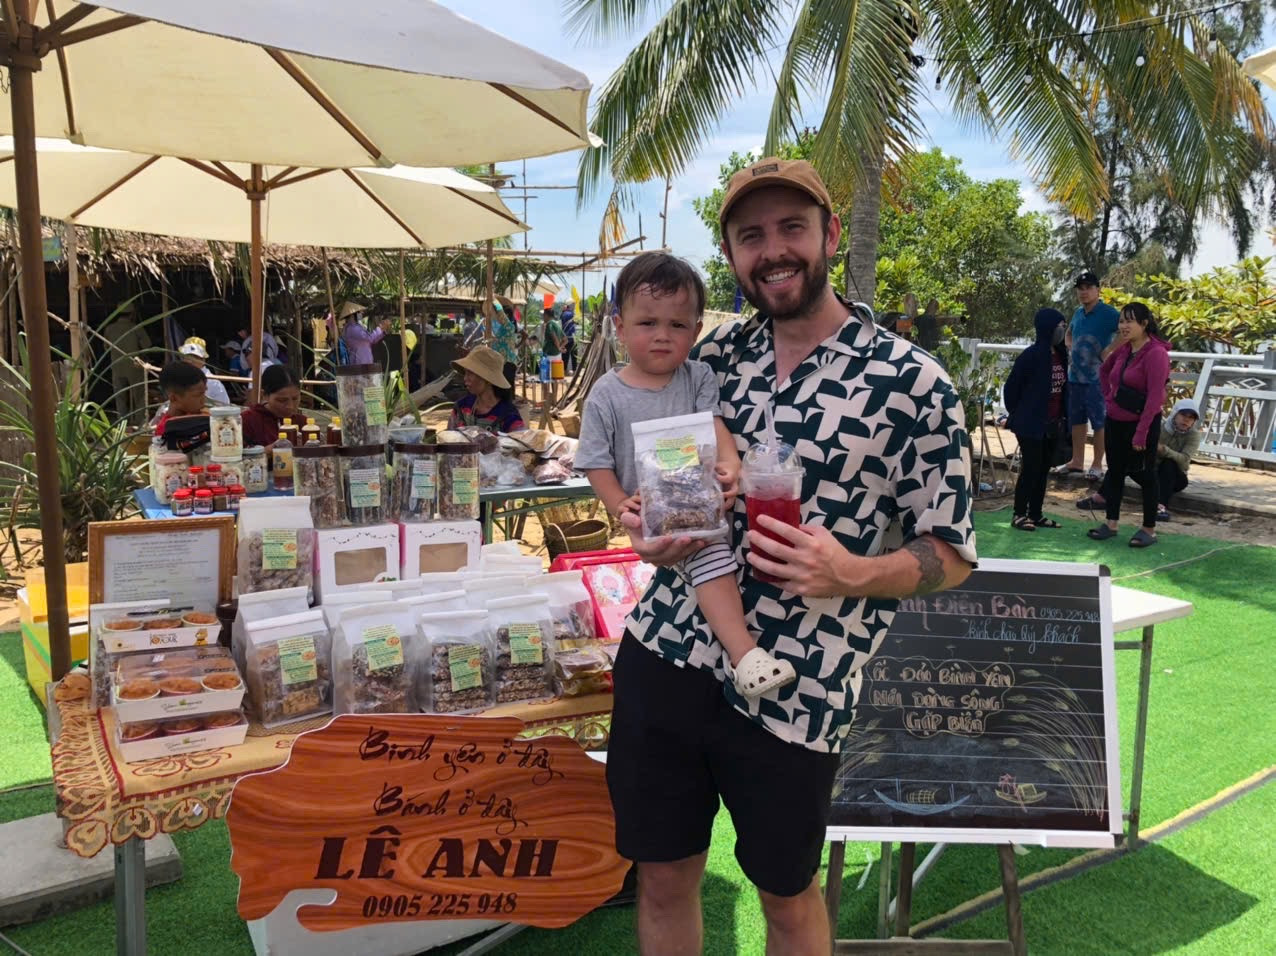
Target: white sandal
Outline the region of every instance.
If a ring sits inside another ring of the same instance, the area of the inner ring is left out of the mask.
[[[761,648],[754,648],[743,656],[738,667],[733,668],[728,660],[726,664],[726,671],[740,693],[749,698],[758,697],[770,690],[783,686],[795,680],[797,674],[789,661],[777,660]]]

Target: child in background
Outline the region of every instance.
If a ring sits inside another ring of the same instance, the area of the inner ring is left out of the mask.
[[[720,418],[719,383],[707,365],[687,358],[700,330],[705,298],[705,285],[692,267],[674,256],[653,251],[634,258],[616,279],[617,333],[630,355],[630,365],[609,371],[594,385],[585,404],[576,466],[585,470],[595,492],[613,516],[640,508],[632,431],[633,423],[707,411],[714,415],[717,438],[716,474],[723,487],[728,508],[738,493],[740,462],[733,438]],[[683,569],[695,588],[697,603],[728,658],[727,672],[742,695],[753,698],[795,680],[793,665],[761,650],[747,628],[736,574],[737,562],[727,541],[712,543],[685,561]]]
[[[156,436],[163,436],[166,423],[172,419],[185,416],[208,415],[206,400],[207,379],[202,369],[183,361],[168,363],[161,371],[158,380],[161,391],[167,396],[167,406],[155,421],[154,426]]]
[[[1038,311],[1034,318],[1037,340],[1018,356],[1004,386],[1003,396],[1009,415],[1008,426],[1018,439],[1021,455],[1021,468],[1015,491],[1014,512],[1011,525],[1015,529],[1032,532],[1039,528],[1059,528],[1058,522],[1042,515],[1047,476],[1066,416],[1068,352],[1064,344],[1065,318],[1058,310],[1047,308]]]

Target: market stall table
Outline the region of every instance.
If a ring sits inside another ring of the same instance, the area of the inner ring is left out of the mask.
[[[293,740],[302,732],[322,726],[331,718],[325,716],[278,731],[267,731],[254,725],[243,745],[128,764],[123,761],[114,740],[114,714],[109,711],[93,712],[89,707],[89,681],[85,675],[72,675],[52,689],[51,723],[59,723],[52,750],[57,813],[66,821],[66,846],[79,856],[90,857],[112,845],[115,852],[117,939],[119,953],[145,954],[145,878],[143,841],[159,834],[195,829],[208,821],[224,817],[235,782],[243,775],[277,768],[287,760]],[[483,716],[518,716],[526,725],[526,738],[558,733],[573,737],[587,750],[605,750],[610,726],[611,694],[597,694],[533,704],[505,704],[484,712]]]
[[[172,512],[170,505],[161,503],[153,489],[149,487],[134,489],[133,495],[136,503],[144,518],[149,519],[163,519],[176,517]],[[263,493],[256,493],[247,497],[253,498],[291,496],[291,492],[269,490]],[[235,516],[235,512],[225,511],[211,513],[215,515],[226,515]],[[191,517],[206,517],[202,515],[194,515]]]
[[[545,510],[570,500],[594,497],[594,492],[587,478],[573,477],[560,484],[550,485],[527,485],[515,487],[483,489],[480,493],[480,503],[484,506],[482,518],[484,543],[491,543],[494,524],[499,520],[507,541],[514,538],[513,523],[516,518]]]

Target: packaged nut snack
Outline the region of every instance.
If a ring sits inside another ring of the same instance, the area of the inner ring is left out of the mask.
[[[479,518],[479,494],[480,486],[478,446],[470,443],[441,443],[437,446],[438,474],[438,514],[442,520],[454,520],[475,519]]]
[[[270,618],[287,616],[304,612],[309,609],[308,589],[299,587],[239,595],[237,602],[236,614],[231,631],[231,647],[234,659],[241,672],[246,671],[247,624]]]
[[[463,580],[462,587],[466,592],[469,605],[471,610],[485,610],[488,602],[497,598],[529,594],[525,576],[521,574],[477,574],[468,576]]]
[[[707,412],[634,423],[632,428],[639,487],[642,497],[641,517],[644,535],[649,538],[668,536],[696,538],[721,538],[727,534],[728,528],[723,512],[721,487],[715,474],[717,452],[713,416]]]
[[[585,646],[556,650],[554,657],[555,689],[557,694],[564,697],[572,697],[609,692],[612,688],[611,674],[613,661],[598,642],[591,642]]]
[[[249,494],[259,494],[267,492],[271,476],[265,448],[261,446],[249,446],[243,450],[242,467],[242,483]]]
[[[494,694],[496,703],[548,700],[554,696],[553,641],[553,625],[549,610],[549,599],[543,595],[530,596],[522,595],[488,601],[487,605],[493,631],[494,667]]]
[[[346,509],[346,497],[343,492],[336,447],[312,444],[299,447],[293,451],[296,494],[310,498],[310,510],[315,529],[326,529],[344,526],[347,522]]]
[[[386,493],[386,462],[384,445],[346,445],[339,449],[346,514],[349,524],[359,527],[383,523],[385,519]]]
[[[491,635],[489,614],[485,611],[455,611],[419,615],[420,634],[427,645],[414,682],[422,709],[434,713],[465,713],[486,709],[493,704]]]
[[[550,612],[553,622],[553,635],[558,649],[580,647],[596,638],[592,605],[589,593],[583,582],[583,570],[554,572],[529,579],[529,587],[535,593],[543,594],[548,598]]]
[[[393,600],[390,591],[375,589],[358,589],[331,594],[325,597],[318,609],[324,613],[326,624],[330,631],[335,632],[339,624],[341,613],[353,607],[372,606],[380,606]]]
[[[252,711],[256,719],[269,729],[292,721],[330,713],[332,706],[331,639],[322,611],[314,611],[257,621],[248,626],[247,680]]]
[[[315,535],[308,497],[303,496],[260,499],[246,499],[241,502],[238,524],[237,586],[239,595],[260,591],[269,591],[295,587],[313,588],[314,547]]]
[[[391,519],[400,522],[430,521],[434,519],[438,497],[437,474],[437,446],[430,444],[397,444],[393,445],[394,453],[394,472],[391,497]]]
[[[334,712],[338,714],[407,713],[414,710],[410,671],[417,645],[415,617],[410,607],[392,602],[382,606],[359,606],[342,611],[333,642]]]
[[[388,440],[388,413],[382,368],[376,364],[339,366],[336,371],[339,410],[341,422],[341,439],[344,446],[359,446],[373,444],[385,445]]]
[[[401,599],[401,603],[410,606],[415,614],[438,613],[452,611],[463,611],[469,609],[465,590],[459,589],[452,591],[447,591]]]

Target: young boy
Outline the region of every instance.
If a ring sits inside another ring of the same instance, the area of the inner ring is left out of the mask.
[[[723,487],[728,508],[737,495],[740,464],[733,439],[721,420],[718,382],[707,365],[687,359],[700,331],[706,291],[698,274],[686,262],[665,253],[651,252],[632,259],[616,280],[616,332],[629,352],[630,364],[619,370],[611,370],[596,383],[586,399],[576,466],[585,470],[593,488],[612,515],[638,510],[640,503],[631,427],[632,423],[707,411],[714,415],[717,440],[716,474]],[[746,627],[732,548],[724,541],[714,542],[687,560],[683,569],[695,587],[698,605],[731,662],[727,670],[741,694],[752,698],[795,680],[791,663],[776,659],[758,646]]]
[[[208,413],[206,399],[207,380],[202,370],[184,361],[177,361],[168,364],[161,370],[158,380],[161,391],[167,396],[167,407],[156,420],[154,426],[156,435],[163,437],[166,423],[177,417],[204,415]]]

